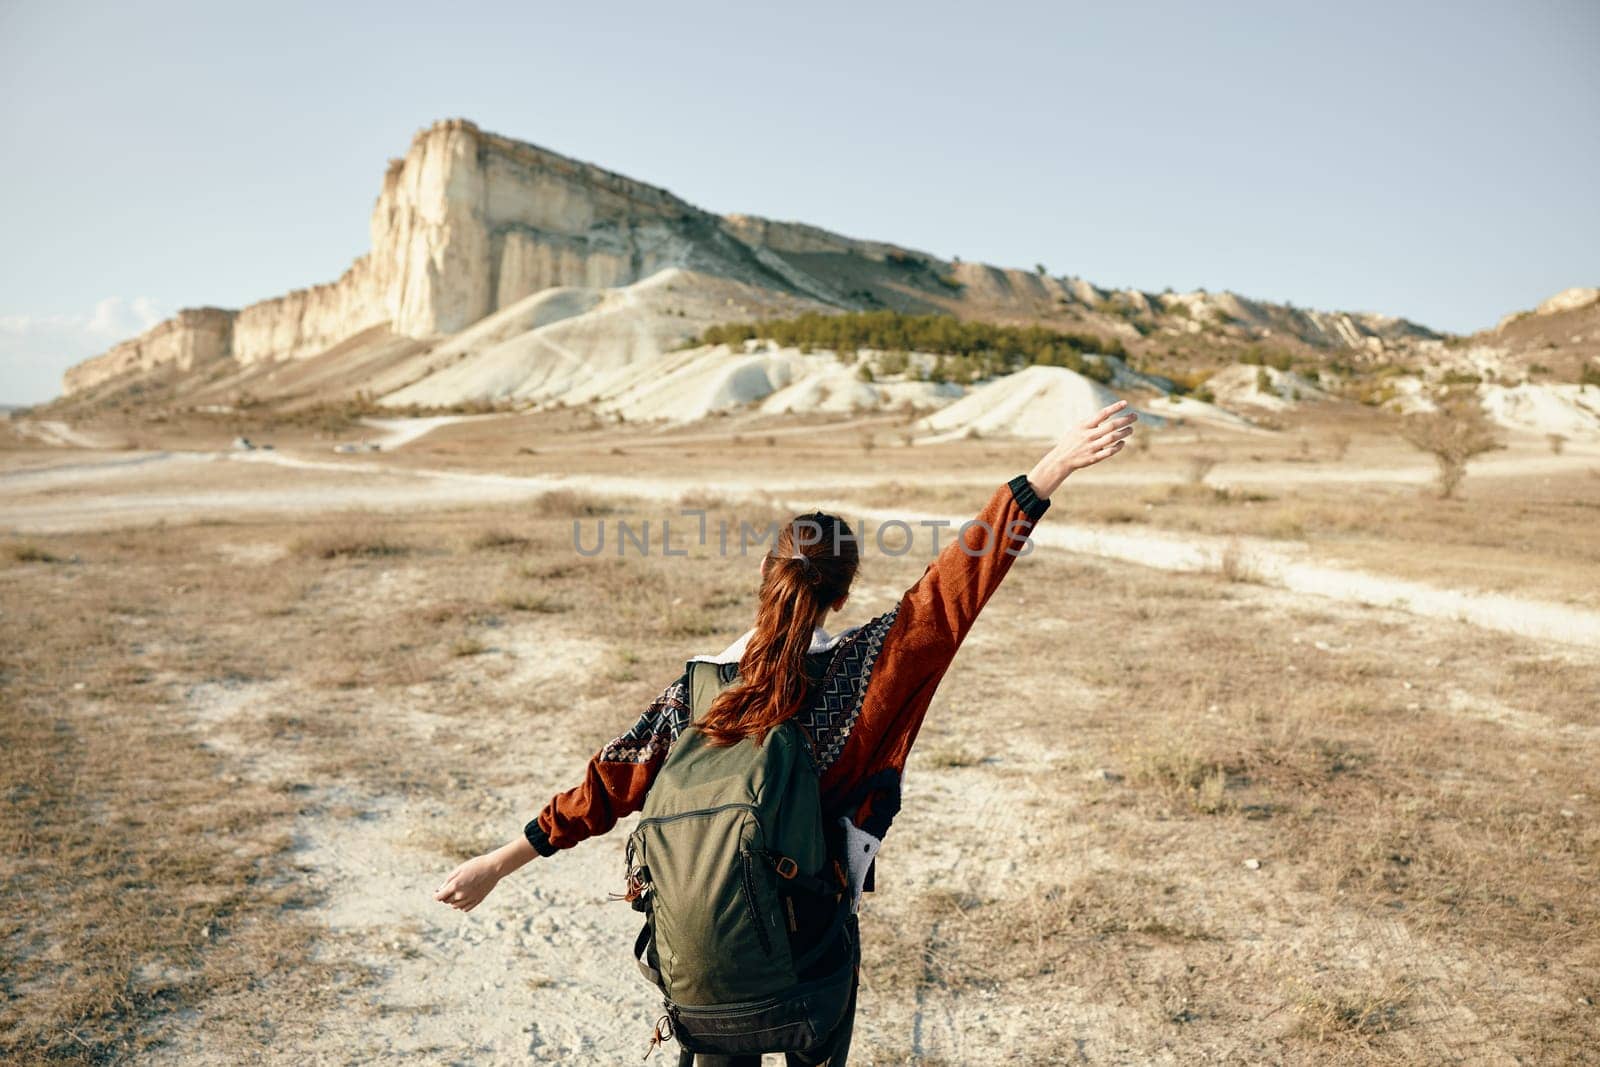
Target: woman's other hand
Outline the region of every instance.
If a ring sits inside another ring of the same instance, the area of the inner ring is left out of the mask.
[[[472,858],[462,863],[450,873],[434,895],[434,899],[464,912],[469,912],[485,899],[498,883],[501,875],[494,852]]]
[[[1120,451],[1131,433],[1138,414],[1131,412],[1119,415],[1128,405],[1127,400],[1119,400],[1101,410],[1084,422],[1070,429],[1054,447],[1038,463],[1027,478],[1038,497],[1047,499],[1071,473],[1099,463]]]
[[[469,859],[453,870],[434,894],[434,899],[464,912],[469,912],[493,890],[500,879],[518,869],[535,858],[536,854],[532,846],[524,836],[520,835],[495,851]]]

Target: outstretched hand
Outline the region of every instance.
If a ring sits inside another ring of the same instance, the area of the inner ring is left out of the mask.
[[[463,912],[469,912],[485,899],[503,877],[515,871],[535,858],[536,852],[526,836],[519,834],[509,842],[492,852],[477,856],[462,863],[452,871],[434,893],[434,899]]]
[[[1048,498],[1070,474],[1103,461],[1123,449],[1138,415],[1132,411],[1119,415],[1128,405],[1127,400],[1118,400],[1067,432],[1062,438],[1038,463],[1029,475],[1029,481],[1039,498]]]
[[[469,912],[485,899],[498,883],[501,876],[493,854],[484,854],[465,861],[452,871],[434,894],[434,899],[464,912]]]

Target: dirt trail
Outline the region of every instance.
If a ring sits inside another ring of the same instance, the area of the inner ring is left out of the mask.
[[[389,509],[531,499],[553,489],[578,487],[595,493],[669,501],[703,485],[695,478],[529,476],[435,469],[403,469],[379,462],[322,460],[273,451],[245,453],[161,453],[0,474],[0,521],[20,530],[58,530],[206,515],[361,508]],[[1458,620],[1492,630],[1589,647],[1600,647],[1600,612],[1499,594],[1454,590],[1317,562],[1308,548],[1269,540],[1099,528],[1051,522],[1034,534],[1039,546],[1128,561],[1164,570],[1198,572],[1233,571],[1237,576],[1294,592],[1353,603],[1391,607],[1419,616]],[[353,485],[304,488],[131,492],[56,498],[51,492],[64,486],[122,482],[135,462],[145,474],[163,467],[214,461],[225,461],[348,475]],[[870,474],[785,482],[721,480],[715,488],[725,496],[822,492],[847,494],[883,481]],[[843,495],[827,505],[876,524],[892,518],[911,524],[941,522],[958,527],[968,515],[938,515],[874,509]],[[1547,469],[1551,462],[1584,465],[1582,457],[1521,456],[1528,473]],[[816,499],[791,500],[796,507],[817,507]],[[36,495],[36,500],[12,501],[7,497]]]
[[[433,901],[430,893],[455,862],[445,855],[464,841],[491,847],[509,835],[582,763],[576,751],[541,761],[530,750],[559,724],[550,724],[541,738],[509,739],[502,718],[453,716],[372,699],[359,713],[420,757],[413,772],[452,782],[441,800],[410,801],[404,794],[337,783],[313,768],[317,753],[249,743],[241,733],[269,714],[315,714],[314,697],[292,683],[207,684],[190,687],[185,700],[206,740],[262,780],[294,782],[304,804],[296,828],[296,862],[323,897],[314,914],[327,929],[322,958],[371,969],[374,977],[308,1035],[284,1038],[273,1059],[303,1063],[492,1062],[615,1063],[636,1061],[643,1055],[659,1005],[646,984],[619,969],[619,958],[637,931],[635,912],[607,902],[606,892],[619,882],[625,828],[505,881],[484,906],[465,916]],[[518,666],[494,686],[506,702],[522,702],[599,656],[601,647],[536,623],[504,637],[502,654]],[[193,1018],[149,1063],[218,1065],[238,1063],[239,1047],[211,1043],[201,1018]],[[574,719],[596,709],[578,707]]]
[[[1316,562],[1307,546],[1259,539],[1100,528],[1047,522],[1034,531],[1033,540],[1041,547],[1121,560],[1162,570],[1210,573],[1232,572],[1238,578],[1298,593],[1350,603],[1391,608],[1424,617],[1450,619],[1501,632],[1600,649],[1600,612],[1554,603],[1495,594],[1455,590]],[[856,508],[846,501],[831,505],[851,516],[861,516],[875,525],[893,519],[912,524],[941,522],[954,531],[971,516],[915,514]],[[898,534],[886,534],[887,543],[897,544]]]
[[[520,737],[503,717],[438,713],[438,690],[411,703],[357,696],[359,715],[414,757],[409,772],[450,786],[422,801],[318,772],[319,752],[252,742],[250,731],[269,715],[315,716],[322,698],[296,681],[207,683],[188,686],[183,696],[198,732],[248,777],[292,785],[302,807],[295,829],[295,863],[321,898],[312,915],[327,929],[319,958],[371,970],[373,983],[355,988],[305,1033],[281,1036],[269,1059],[305,1063],[642,1063],[660,1001],[625,960],[638,924],[635,912],[606,898],[619,881],[630,818],[607,835],[511,876],[476,910],[464,915],[434,903],[430,892],[468,842],[488,848],[510,834],[555,790],[569,786],[587,753],[572,742],[576,724],[608,712],[579,696],[571,710]],[[899,912],[919,895],[960,890],[981,894],[1016,870],[1014,853],[971,854],[953,846],[942,830],[991,824],[1028,801],[1034,776],[1049,773],[1063,755],[1052,748],[996,746],[986,765],[920,777],[915,800],[935,834],[897,858],[895,902],[867,899],[864,920],[882,941],[886,922],[914,929],[930,962],[948,954],[939,923]],[[1027,1047],[1032,1039],[1028,1011],[951,988],[931,962],[908,1002],[891,990],[870,990],[872,1009],[858,1022],[862,1063],[881,1062],[869,1050],[906,1047],[937,1062],[977,1062],[990,1047]],[[601,663],[607,648],[544,618],[497,635],[493,654],[514,665],[482,697],[533,706],[551,686],[568,693],[571,673]],[[145,1063],[212,1067],[239,1062],[239,1047],[210,1035],[200,1014],[184,1019]],[[481,658],[444,686],[487,679]],[[1040,848],[1036,827],[1021,831],[1021,847]],[[381,583],[396,598],[409,594],[403,582]],[[648,1062],[670,1063],[673,1047]]]

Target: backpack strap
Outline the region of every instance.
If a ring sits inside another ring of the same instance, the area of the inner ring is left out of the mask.
[[[648,920],[642,927],[636,939],[633,951],[634,959],[645,978],[658,988],[664,988],[660,970],[651,966],[648,961],[653,934],[652,923]]]
[[[818,961],[846,932],[846,919],[850,912],[848,907],[842,901],[840,906],[836,908],[829,926],[812,948],[795,958],[793,965],[796,972],[802,972]]]
[[[737,663],[723,664],[706,661],[691,661],[686,665],[689,678],[690,712],[690,722],[699,720],[716,697],[737,679]]]
[[[793,859],[776,852],[762,851],[758,854],[773,867],[779,878],[778,887],[780,892],[803,893],[818,897],[832,897],[845,892],[848,886],[836,880],[829,880],[823,877],[801,873]],[[830,854],[824,871],[833,870],[833,858]]]

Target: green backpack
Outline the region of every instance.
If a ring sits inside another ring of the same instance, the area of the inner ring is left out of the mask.
[[[634,949],[642,973],[664,993],[666,1017],[658,1023],[652,1044],[675,1035],[685,1065],[698,1053],[727,1055],[817,1051],[841,1022],[852,992],[858,955],[843,868],[832,858],[834,835],[824,824],[809,740],[795,723],[783,723],[758,745],[750,739],[718,748],[691,726],[678,737],[648,792],[639,823],[627,841],[628,898],[647,918]],[[736,665],[695,662],[690,664],[691,719],[698,719],[717,694],[737,679]]]

